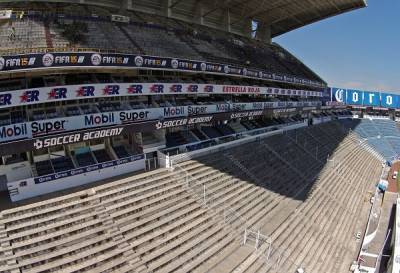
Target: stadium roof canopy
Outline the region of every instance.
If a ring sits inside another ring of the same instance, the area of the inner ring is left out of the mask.
[[[4,0],[0,0],[0,3],[37,2],[71,3],[92,5],[115,8],[122,12],[125,10],[134,10],[161,15],[224,30],[242,35],[248,36],[252,31],[252,20],[258,22],[258,34],[263,33],[265,39],[269,39],[292,30],[323,19],[366,6],[366,0],[46,0],[16,0],[12,1]]]
[[[202,15],[206,21],[209,18],[214,21],[219,19],[222,22],[229,20],[229,28],[234,29],[249,20],[254,20],[265,27],[270,29],[271,38],[277,36],[292,30],[323,19],[356,9],[364,7],[367,5],[365,0],[170,0],[172,9],[171,13],[180,13],[185,12],[190,13],[201,5],[203,10]],[[229,16],[228,18],[224,20],[225,16]]]

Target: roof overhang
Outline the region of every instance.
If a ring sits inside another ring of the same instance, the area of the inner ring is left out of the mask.
[[[257,21],[262,28],[270,30],[269,36],[274,37],[304,26],[336,15],[367,6],[366,0],[245,0],[247,1],[239,0],[36,0],[32,1],[22,0],[0,0],[0,4],[11,6],[20,4],[24,2],[43,2],[63,4],[84,4],[112,8],[116,12],[122,13],[126,10],[131,10],[138,11],[165,16],[228,31],[234,33],[247,36],[251,31],[251,21]]]

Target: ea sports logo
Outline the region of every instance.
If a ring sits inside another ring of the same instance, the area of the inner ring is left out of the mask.
[[[49,67],[53,65],[54,61],[54,56],[52,54],[48,53],[46,54],[42,57],[42,62],[45,67]]]
[[[0,70],[3,70],[5,66],[5,59],[2,57],[0,57]]]
[[[101,63],[101,55],[96,53],[94,54],[92,54],[91,59],[91,63],[96,66],[100,65]]]
[[[343,102],[344,100],[344,90],[342,89],[337,89],[335,93],[335,98],[337,102]]]
[[[140,67],[143,66],[144,61],[142,57],[140,56],[136,56],[134,60],[136,66]]]
[[[200,64],[200,67],[202,71],[206,71],[207,67],[206,62],[205,64],[204,62]]]
[[[179,64],[178,60],[174,59],[171,61],[171,65],[173,69],[177,69],[179,65]]]
[[[226,74],[230,73],[230,70],[229,66],[225,65],[227,66],[224,66],[224,71]]]

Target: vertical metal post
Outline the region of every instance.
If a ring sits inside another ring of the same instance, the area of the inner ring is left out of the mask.
[[[259,240],[260,232],[258,229],[257,234],[255,247],[256,251],[258,248]]]
[[[206,187],[204,183],[203,185],[203,199],[205,205],[206,203]]]

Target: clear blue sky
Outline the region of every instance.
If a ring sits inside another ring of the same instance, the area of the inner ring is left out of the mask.
[[[280,44],[301,60],[323,78],[330,86],[343,87],[365,90],[390,91],[400,93],[400,0],[369,0],[367,8],[361,9],[333,17],[290,32],[272,40]]]

